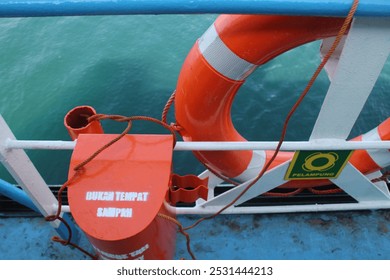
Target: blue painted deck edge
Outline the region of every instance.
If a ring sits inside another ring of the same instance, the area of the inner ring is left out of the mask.
[[[247,0],[43,0],[39,1],[23,0],[0,0],[0,17],[28,17],[61,16],[100,15],[119,15],[142,14],[184,14],[207,13],[217,14],[221,13],[236,14],[240,13],[249,14],[270,14],[328,16],[345,16],[351,6],[352,0]],[[355,16],[390,16],[390,1],[382,0],[361,0]]]
[[[25,206],[33,210],[38,213],[40,213],[40,212],[37,207],[36,207],[32,201],[24,191],[15,187],[15,186],[1,179],[0,180],[0,194],[1,194],[19,203],[20,204]]]
[[[29,208],[33,210],[38,213],[41,213],[30,198],[24,191],[5,181],[0,178],[0,194],[1,194]],[[80,240],[80,233],[77,227],[68,214],[64,213],[62,217],[68,224],[72,232],[72,237],[71,241],[76,244],[78,244]],[[69,233],[67,227],[61,222],[58,228],[55,229],[62,239],[67,240]]]

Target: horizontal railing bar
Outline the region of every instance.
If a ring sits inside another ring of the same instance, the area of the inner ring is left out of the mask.
[[[342,211],[364,210],[371,209],[390,209],[390,201],[371,201],[373,202],[350,203],[328,204],[320,204],[298,205],[286,205],[264,206],[240,207],[231,207],[222,212],[222,214],[257,214],[291,213],[308,212]],[[222,207],[204,207],[198,206],[196,207],[171,207],[175,211],[177,215],[189,215],[193,214],[204,215],[210,215],[215,213]],[[71,212],[69,205],[64,205],[62,208],[62,212]]]
[[[297,205],[287,205],[263,206],[241,207],[231,207],[222,212],[222,214],[264,214],[287,213],[321,212],[334,211],[349,211],[373,209],[390,209],[390,201],[373,201],[371,202],[350,203],[328,204],[319,204]],[[223,207],[203,207],[199,206],[194,208],[188,207],[176,207],[174,208],[177,215],[211,215],[215,213]]]
[[[329,143],[325,142],[293,141],[284,141],[281,147],[281,150],[289,151],[302,150],[346,150],[369,149],[390,149],[390,141],[386,141],[378,142],[379,141],[353,142],[344,141],[336,142],[330,141]],[[176,145],[175,150],[180,151],[192,150],[196,151],[200,150],[207,151],[238,150],[275,150],[279,142],[274,141],[268,142],[262,142],[252,141],[250,142],[178,142]]]
[[[390,141],[348,141],[316,140],[314,141],[285,141],[282,145],[281,150],[287,151],[304,150],[344,150],[377,149],[390,149]],[[272,150],[276,148],[279,142],[274,141],[258,142],[260,141],[237,142],[186,142],[178,141],[174,149],[176,151],[214,151],[237,150]],[[73,150],[76,144],[76,141],[47,141],[13,140],[9,140],[6,144],[6,149],[20,149],[43,150]]]
[[[62,141],[52,140],[54,141],[48,140],[50,141],[42,140],[9,140],[6,144],[6,149],[17,149],[38,150],[71,150],[75,149],[76,141]]]
[[[0,17],[28,17],[61,16],[100,15],[119,15],[142,14],[194,14],[205,13],[218,14],[222,13],[237,14],[245,13],[248,14],[278,14],[299,15],[322,16],[345,16],[348,12],[351,6],[352,0],[270,0],[266,1],[252,0],[231,0],[227,1],[219,0],[114,0],[42,0],[38,1],[32,0],[0,0]],[[355,16],[390,16],[390,2],[387,0],[361,0]]]

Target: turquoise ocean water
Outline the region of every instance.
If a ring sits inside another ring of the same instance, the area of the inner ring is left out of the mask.
[[[99,113],[130,115],[144,115],[160,118],[163,107],[174,89],[181,66],[192,45],[215,19],[215,15],[166,15],[162,16],[71,17],[49,18],[0,19],[0,112],[12,129],[18,139],[47,140],[70,140],[63,124],[63,117],[72,108],[79,105],[92,105]],[[320,43],[315,42],[286,53],[260,68],[250,77],[240,91],[233,105],[233,120],[238,130],[249,140],[277,140],[286,114],[306,84],[320,60],[318,52]],[[351,137],[361,134],[376,126],[390,115],[390,105],[388,101],[390,85],[390,62],[388,61],[368,101],[352,132]],[[287,140],[306,140],[309,136],[329,84],[326,74],[322,74],[292,120],[287,135]],[[66,180],[71,151],[28,151],[29,155],[48,184],[60,184]],[[266,254],[266,246],[257,253],[243,248],[252,248],[254,244],[248,232],[236,239],[246,243],[213,246],[195,242],[195,251],[205,251],[203,258],[229,258],[229,254],[212,255],[221,247],[242,252],[241,258],[258,258],[258,254]],[[261,219],[257,216],[247,216],[235,221],[224,217],[217,220],[236,235],[251,224],[268,228],[276,220],[266,217]],[[181,174],[201,172],[203,168],[188,152],[176,152],[174,160],[174,170]],[[155,125],[136,123],[132,132],[143,133],[158,133],[163,131]],[[0,258],[56,258],[50,255],[53,249],[50,244],[45,255],[34,255],[26,249],[26,256],[13,256],[6,254]],[[120,133],[124,126],[110,122],[103,122],[104,129],[110,133]],[[274,244],[273,236],[277,236],[279,228],[276,232],[269,234],[259,233],[265,244]],[[287,256],[271,255],[271,258],[311,258],[298,251]],[[13,182],[12,176],[0,165],[0,178]],[[312,234],[313,244],[322,244],[323,232],[318,231],[318,237]],[[336,258],[348,258],[343,251],[336,250]],[[184,242],[178,250],[179,257],[185,255]],[[314,227],[319,218],[315,215],[306,219],[312,219]],[[329,220],[336,222],[345,216],[337,216]],[[287,223],[283,216],[279,216],[281,225]],[[195,236],[193,240],[202,241],[203,236]],[[333,233],[325,231],[326,236],[333,236]],[[378,258],[382,255],[373,255],[368,258]],[[301,243],[303,252],[307,245]],[[327,216],[319,216],[326,221]],[[173,113],[169,117],[173,122]],[[219,235],[216,229],[213,235]]]
[[[181,66],[190,48],[214,20],[217,15],[162,15],[154,16],[61,17],[45,18],[0,19],[0,112],[9,124],[18,139],[49,140],[69,140],[63,125],[63,117],[72,107],[80,105],[92,105],[99,113],[130,115],[144,115],[160,118],[164,104],[174,89]],[[256,71],[241,89],[233,105],[233,120],[238,130],[249,140],[277,140],[284,117],[320,61],[318,53],[319,41],[284,54]],[[291,122],[287,140],[304,140],[308,138],[329,84],[327,76],[323,73]],[[357,135],[375,126],[389,116],[390,106],[387,98],[390,87],[390,66],[388,62],[352,133]],[[66,180],[70,151],[28,151],[30,157],[49,184],[57,184]],[[180,173],[198,172],[203,169],[188,152],[175,153],[175,170]],[[133,132],[149,133],[162,132],[157,126],[141,123],[135,125]],[[109,122],[103,122],[106,132],[120,133],[124,126]],[[4,168],[0,166],[0,177],[9,181],[13,181]],[[169,121],[174,121],[172,112]]]

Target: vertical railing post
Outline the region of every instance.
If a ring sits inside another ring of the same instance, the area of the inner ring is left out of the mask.
[[[373,88],[389,55],[390,49],[390,20],[387,18],[356,18],[353,23],[350,31],[348,35],[330,86],[317,120],[313,129],[310,140],[327,139],[332,139],[345,140],[348,136]]]
[[[388,18],[364,18],[358,17],[353,22],[334,72],[331,78],[331,84],[312,132],[310,141],[344,141],[349,135],[381,72],[390,52],[390,22]],[[348,165],[340,178],[332,180],[336,184],[360,202],[370,200],[389,200],[388,195],[370,181],[352,166]]]
[[[26,194],[27,194],[43,216],[47,216],[55,214],[55,207],[59,203],[23,149],[7,149],[7,141],[11,140],[15,140],[15,137],[7,124],[0,114],[0,160],[19,185],[20,185]],[[69,235],[66,226],[60,221],[50,222],[53,227],[63,239],[67,239]],[[63,217],[71,227],[73,233],[72,242],[77,243],[79,238],[79,233],[75,225],[67,214],[63,213],[62,219]]]

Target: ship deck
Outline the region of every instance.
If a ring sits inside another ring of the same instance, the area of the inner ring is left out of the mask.
[[[369,211],[310,213],[270,214],[242,215],[221,215],[210,221],[205,221],[197,227],[188,231],[191,237],[191,247],[197,259],[210,260],[217,259],[256,260],[383,260],[390,259],[390,212],[385,210]],[[40,217],[9,217],[1,216],[0,225],[2,242],[0,242],[0,259],[27,260],[78,260],[89,259],[77,250],[53,242],[49,239],[57,233]],[[184,238],[178,234],[175,259],[189,259]],[[178,219],[185,225],[189,225],[196,220],[197,216],[182,216]],[[82,238],[81,245],[88,250],[92,251],[86,239]]]

